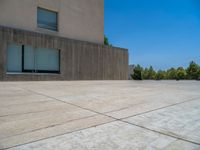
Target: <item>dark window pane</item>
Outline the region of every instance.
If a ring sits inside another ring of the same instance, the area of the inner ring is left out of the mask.
[[[47,29],[57,31],[57,13],[55,12],[40,8],[38,8],[37,13],[37,19],[38,27]]]
[[[22,70],[22,47],[23,46],[14,44],[10,44],[8,45],[7,54],[7,71],[10,72],[21,72]]]
[[[29,46],[24,46],[24,70],[35,70],[35,69],[34,66],[35,68],[34,62],[35,64],[34,59],[35,59],[34,56],[34,51],[33,47]]]
[[[35,69],[38,71],[58,71],[59,73],[59,50],[53,49],[41,48],[37,48],[35,52],[35,65],[36,63]]]

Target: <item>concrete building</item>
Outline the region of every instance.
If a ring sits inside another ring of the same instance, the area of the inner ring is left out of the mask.
[[[115,80],[128,79],[128,50],[120,48],[104,46],[104,0],[1,0],[0,3],[0,80],[101,80],[105,79],[110,80]]]

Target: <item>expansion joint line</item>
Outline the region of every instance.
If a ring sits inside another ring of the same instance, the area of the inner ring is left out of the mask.
[[[178,139],[179,140],[180,140],[190,143],[197,145],[200,145],[200,143],[195,142],[190,140],[187,140],[187,139],[172,135],[165,133],[152,129],[142,126],[132,123],[129,122],[124,120],[121,120],[122,122],[135,126],[148,130],[153,132],[167,136]]]
[[[99,112],[86,108],[82,107],[72,103],[64,101],[54,97],[50,96],[37,92],[31,90],[27,90],[29,91],[39,95],[47,97],[55,100],[58,101],[68,104],[73,106],[78,107],[85,110],[90,111],[94,113],[108,117],[113,119],[114,120],[109,122],[109,123],[113,122],[118,121],[131,125],[136,126],[140,128],[145,129],[149,131],[157,133],[163,135],[174,138],[180,140],[191,143],[196,145],[200,145],[200,143],[199,143],[189,140],[176,136],[168,134],[155,130],[142,126],[132,123],[129,122],[124,120],[124,119],[136,116],[147,113],[154,111],[155,111],[166,108],[181,104],[186,103],[192,101],[194,101],[198,99],[199,97],[194,98],[178,103],[174,104],[164,107],[160,108],[150,111],[146,112],[131,116],[122,118],[116,118],[112,116],[108,115],[104,113]],[[72,133],[75,132],[77,131],[73,131]],[[26,90],[28,89],[23,89]],[[98,126],[99,126],[99,125],[95,125]],[[56,135],[59,136],[61,135]],[[48,137],[51,138],[53,137]],[[106,124],[105,122],[104,124]],[[99,124],[101,125],[103,124]]]

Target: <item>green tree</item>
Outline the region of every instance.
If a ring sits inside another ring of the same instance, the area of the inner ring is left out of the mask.
[[[108,39],[104,34],[104,45],[110,46],[110,44]]]
[[[142,73],[142,79],[146,80],[149,79],[149,72],[148,68],[145,68]]]
[[[146,80],[151,80],[156,79],[156,73],[151,65],[149,68],[145,68],[142,72],[142,78]]]
[[[187,73],[187,75],[188,79],[197,80],[200,78],[200,66],[193,61],[191,62],[190,62],[189,66],[186,71]]]
[[[156,79],[156,73],[151,65],[148,70],[149,74],[148,72],[148,78],[151,80]]]
[[[186,70],[182,67],[179,67],[176,72],[176,78],[177,80],[181,80],[186,79],[187,75],[187,74]]]
[[[171,80],[176,79],[177,79],[176,76],[176,69],[174,68],[170,68],[172,69],[167,70],[166,77],[168,79],[173,79]]]
[[[134,70],[135,73],[132,75],[133,79],[140,80],[144,79],[147,80],[160,80],[164,79],[171,80],[182,80],[187,79],[200,80],[200,66],[193,61],[191,61],[187,69],[185,69],[182,67],[177,68],[177,69],[172,67],[166,71],[160,70],[157,72],[154,70],[152,66],[151,66],[148,68],[143,69],[140,65],[137,65]]]
[[[131,75],[134,80],[142,80],[142,74],[143,68],[138,64],[139,65],[135,66],[133,70],[133,74]]]
[[[156,73],[156,80],[162,80],[166,78],[166,73],[167,72],[160,70]]]

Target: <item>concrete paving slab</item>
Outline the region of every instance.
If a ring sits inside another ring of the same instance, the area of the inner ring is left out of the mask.
[[[150,131],[125,123],[118,121],[106,124],[76,132],[60,136],[25,145],[9,149],[12,150],[42,150],[46,149],[51,150],[138,150],[148,149],[150,150],[161,149],[170,150],[175,149],[188,150],[188,149],[192,150],[196,150],[200,149],[200,146],[186,142],[181,141],[174,138],[163,135]]]
[[[126,121],[134,124],[143,127],[160,132],[164,134],[180,138],[191,141],[192,142],[198,143],[200,146],[200,99],[192,101],[186,103],[180,104],[155,111],[140,115],[126,119],[124,120]]]
[[[0,139],[0,149],[3,149],[16,146],[18,145],[22,145],[31,142],[38,141],[43,139],[61,135],[69,133],[87,128],[96,126],[100,124],[104,124],[113,121],[113,119],[105,116],[100,115],[96,115],[98,116],[88,117],[84,118],[67,122],[62,124],[59,124],[36,130],[12,136],[6,138]]]
[[[5,83],[3,84],[1,84],[0,90],[0,94],[2,98],[7,97],[19,96],[23,96],[29,94],[30,94],[30,92],[26,90],[19,88],[15,86],[9,85],[5,85]]]
[[[163,109],[161,108],[166,107],[170,105],[169,103],[165,102],[158,101],[154,102],[156,101],[150,101],[152,102],[147,102],[141,103],[134,105],[130,105],[132,106],[124,108],[111,112],[105,114],[112,117],[113,117],[117,119],[121,119],[137,115],[145,113],[156,110],[157,109]]]
[[[64,112],[52,114],[53,113],[48,114],[44,113],[40,113],[39,112],[40,116],[36,116],[32,115],[30,118],[28,113],[28,117],[21,119],[23,120],[18,120],[19,116],[19,114],[13,121],[5,122],[1,122],[0,125],[0,132],[1,132],[0,136],[0,140],[6,138],[13,136],[30,132],[37,130],[46,128],[62,124],[66,123],[70,121],[77,120],[86,117],[95,115],[95,113],[82,109],[75,107],[71,106],[67,106],[64,103],[66,111]],[[0,119],[3,119],[8,117],[4,117]]]
[[[35,94],[26,94],[28,95],[20,96],[15,96],[5,97],[1,97],[2,100],[0,102],[0,106],[6,107],[7,106],[15,105],[26,104],[38,102],[42,102],[51,101],[53,100],[50,98]]]
[[[10,115],[2,117],[0,117],[0,123],[3,123],[12,122],[24,120],[28,121],[32,119],[40,119],[52,117],[68,116],[68,119],[75,119],[72,117],[76,116],[80,117],[81,116],[88,115],[92,115],[96,114],[96,113],[82,109],[81,109],[78,107],[73,106],[65,104],[61,104],[63,105],[56,106],[51,109],[48,109],[41,111],[30,113],[32,112],[28,113],[14,115]]]
[[[14,85],[6,85],[5,83],[0,86],[0,104],[1,108],[3,106],[17,105],[22,104],[26,104],[35,102],[50,101],[53,99],[45,96],[39,95],[27,90],[28,89],[23,89]]]
[[[74,104],[79,106],[85,108],[103,113],[111,112],[113,111],[117,111],[124,108],[140,104],[142,104],[146,105],[146,103],[150,103],[148,104],[154,103],[154,105],[157,105],[158,103],[162,103],[160,107],[161,107],[182,102],[200,97],[200,94],[196,92],[192,92],[173,90],[175,89],[168,90],[162,89],[158,89],[154,91],[147,91],[142,89],[141,88],[139,94],[138,92],[134,93],[135,89],[133,88],[132,87],[132,92],[121,92],[120,88],[118,88],[114,90],[115,92],[111,91],[107,91],[108,94],[102,93],[104,92],[98,94],[96,91],[96,96],[95,98],[94,93],[91,97],[90,94],[86,95],[86,94],[81,96],[77,98],[77,95],[74,95],[74,99],[73,96],[67,97],[69,96],[63,97],[58,97],[60,100]]]
[[[111,149],[113,148],[120,149],[128,148],[141,149],[199,149],[199,138],[200,132],[199,124],[200,120],[199,116],[200,82],[194,81],[182,81],[178,82],[174,81],[105,81],[49,81],[45,82],[0,82],[0,149],[12,147],[19,149],[32,149],[42,149],[40,142],[44,142],[44,148],[51,149],[66,149],[66,147],[70,149],[103,149]],[[166,121],[171,123],[173,128],[165,127]],[[138,119],[134,117],[149,115],[142,120]],[[144,121],[144,127],[137,127]],[[79,136],[83,133],[89,136]],[[116,140],[115,133],[120,138]],[[30,147],[28,143],[36,144]],[[149,121],[151,126],[146,127]],[[116,124],[110,123],[117,120]],[[168,112],[168,108],[174,108]],[[177,128],[178,134],[174,132]],[[133,123],[138,121],[138,125]],[[96,128],[90,128],[95,126],[99,126]],[[65,144],[60,147],[60,143]],[[195,100],[197,104],[193,104]],[[183,109],[188,111],[180,111]],[[117,130],[121,131],[118,134]],[[160,132],[165,130],[165,133]],[[176,138],[176,135],[181,136]],[[130,120],[135,119],[134,122]],[[155,118],[155,125],[153,123]],[[80,133],[78,130],[82,130]],[[81,139],[80,137],[87,139]],[[125,147],[126,145],[131,147]],[[150,127],[153,129],[148,129]]]
[[[188,84],[186,84],[178,81],[176,86],[173,82],[134,82],[134,84],[130,81],[115,81],[115,84],[111,81],[97,81],[91,82],[84,81],[80,82],[72,82],[71,86],[69,83],[59,85],[59,84],[55,83],[52,87],[47,84],[42,84],[41,89],[36,86],[38,85],[29,86],[31,85],[27,85],[19,86],[25,89],[29,89],[35,92],[43,95],[47,95],[65,102],[71,103],[78,106],[103,113],[115,111],[128,107],[140,104],[144,104],[148,102],[151,103],[155,102],[154,106],[155,105],[160,102],[167,105],[164,106],[182,102],[191,99],[195,98],[200,97],[200,93],[195,90],[191,90],[197,85],[191,87],[189,86],[183,87]],[[162,103],[160,107],[163,107]]]
[[[66,105],[66,106],[68,105],[60,102],[54,101],[44,101],[42,102],[38,102],[25,104],[15,105],[5,106],[0,109],[0,116],[2,117],[12,115],[18,115],[27,113],[40,112],[47,110],[50,110],[58,108],[64,105]]]

